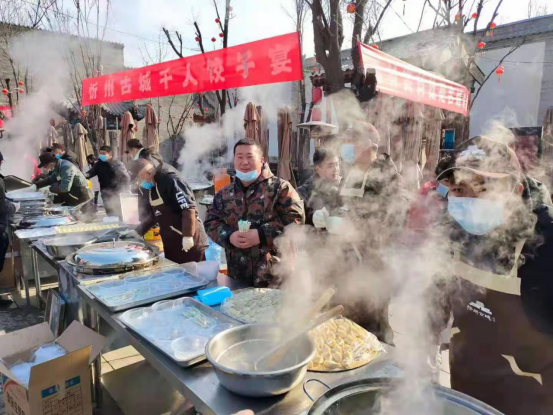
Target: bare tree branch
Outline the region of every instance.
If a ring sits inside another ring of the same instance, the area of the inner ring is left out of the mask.
[[[499,62],[491,72],[489,73],[480,86],[478,90],[472,99],[470,106],[471,110],[473,105],[484,85],[495,71],[501,66],[505,59],[509,56],[524,44],[526,40],[526,37],[522,39],[522,41],[518,44],[511,48],[509,52],[504,55]]]
[[[178,31],[177,33],[177,37],[181,42],[181,46],[180,50],[176,47],[169,32],[166,28],[162,28],[163,32],[164,32],[169,43],[171,47],[175,53],[179,58],[183,58],[182,50],[182,38],[178,35]]]

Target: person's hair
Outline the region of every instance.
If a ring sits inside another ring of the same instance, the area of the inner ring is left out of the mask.
[[[454,165],[454,159],[455,158],[450,155],[446,155],[438,161],[438,163],[436,167],[435,172],[436,177],[439,177],[439,179],[447,179],[452,177],[453,175],[453,171],[451,170],[447,172],[442,175],[443,172],[453,167]]]
[[[333,158],[337,157],[337,155],[333,150],[326,148],[321,148],[323,147],[315,149],[315,151],[313,157],[313,162],[315,166],[318,166],[322,164],[326,159]]]
[[[65,151],[65,148],[63,144],[59,143],[53,143],[51,147],[52,151],[55,150],[60,150]]]
[[[105,151],[110,154],[112,154],[112,148],[110,146],[104,145],[105,146],[101,146],[99,150],[101,151]]]
[[[92,160],[95,158],[93,154],[89,154],[86,156],[87,160],[93,159]]]
[[[252,139],[247,138],[243,139],[241,139],[234,145],[233,152],[234,156],[236,152],[236,148],[239,146],[252,146],[258,149],[258,150],[262,155],[262,150],[260,144],[256,141]]]
[[[137,139],[131,139],[127,141],[127,149],[132,148],[138,149],[142,149],[143,147],[142,143]]]

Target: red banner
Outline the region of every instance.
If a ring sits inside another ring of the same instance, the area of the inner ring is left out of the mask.
[[[296,81],[303,79],[302,63],[298,32],[284,35],[175,60],[126,71],[83,80],[82,106],[112,102],[118,102],[173,95],[185,94],[282,82]]]
[[[470,92],[465,86],[453,82],[403,61],[365,44],[359,43],[359,51],[365,71],[370,68],[376,69],[377,89],[383,93],[431,106],[462,114],[466,116],[468,111]]]

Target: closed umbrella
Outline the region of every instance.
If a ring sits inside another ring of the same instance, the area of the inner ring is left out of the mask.
[[[73,134],[75,142],[75,149],[79,166],[82,172],[87,168],[86,149],[86,140],[88,133],[84,126],[78,122],[74,128]]]
[[[424,133],[423,133],[426,138],[425,148],[426,162],[423,169],[430,174],[434,174],[437,165],[439,160],[440,152],[440,147],[442,132],[442,123],[445,117],[441,109],[434,107],[426,106],[425,110]]]
[[[56,130],[54,126],[50,125],[48,128],[46,139],[45,147],[51,147],[53,143],[57,143],[57,139],[58,135]]]
[[[120,157],[122,161],[127,159],[125,154],[126,148],[126,144],[128,140],[135,138],[135,122],[130,112],[126,111],[122,116],[121,125],[121,134],[120,153]]]
[[[244,116],[245,138],[254,139],[252,140],[259,141],[260,137],[259,132],[259,124],[260,118],[256,108],[253,103],[249,102],[246,107]]]
[[[548,186],[549,184],[550,189],[553,182],[553,168],[551,165],[551,160],[553,160],[553,107],[549,107],[546,112],[543,122],[543,129],[542,138],[543,142],[542,163],[549,181]]]
[[[157,132],[158,122],[157,115],[153,107],[149,104],[146,105],[145,122],[145,127],[143,131],[143,145],[148,148],[153,146],[156,151],[159,151],[159,140]]]
[[[285,107],[279,111],[278,117],[279,125],[278,132],[279,130],[279,158],[277,175],[281,178],[289,181],[296,188],[296,184],[291,165],[291,129],[292,121],[289,108]]]
[[[259,140],[263,151],[263,155],[266,161],[270,160],[269,159],[269,153],[268,155],[269,147],[269,139],[268,120],[267,116],[266,111],[261,108],[263,107],[257,107],[259,116],[260,116],[260,120],[259,124],[260,128]]]

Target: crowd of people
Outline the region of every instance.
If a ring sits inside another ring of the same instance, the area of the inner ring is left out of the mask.
[[[98,190],[109,215],[121,216],[119,194],[130,189],[139,195],[140,225],[127,235],[141,237],[155,224],[159,226],[166,258],[178,263],[203,260],[210,239],[225,249],[229,277],[251,287],[278,287],[287,276],[278,268],[282,258],[279,241],[289,226],[304,229],[312,236],[304,251],[314,258],[312,270],[320,280],[337,288],[337,300],[345,306],[345,315],[376,335],[383,343],[394,344],[388,309],[395,290],[385,282],[391,266],[384,253],[395,244],[407,245],[421,243],[438,231],[451,252],[449,266],[428,292],[429,302],[436,304],[431,321],[434,332],[439,334],[453,314],[450,348],[451,386],[509,414],[544,414],[553,411],[553,310],[553,222],[551,197],[546,186],[523,171],[515,153],[508,145],[488,137],[476,137],[458,146],[455,151],[439,162],[434,177],[413,195],[389,156],[378,152],[379,133],[371,124],[364,124],[346,134],[334,145],[316,149],[313,158],[314,174],[296,190],[290,183],[273,174],[258,142],[248,139],[239,140],[233,148],[235,179],[216,194],[205,221],[200,220],[194,194],[184,178],[154,151],[144,148],[136,138],[125,143],[130,159],[126,165],[115,158],[109,145],[101,147],[97,161],[89,157],[86,174],[82,172],[74,153],[55,143],[40,155],[40,166],[48,172],[35,179],[36,188],[49,186],[59,202],[71,207],[96,198],[86,179],[98,178]],[[378,297],[369,301],[351,299],[346,273],[362,274],[368,287],[379,286]],[[6,228],[2,219],[19,207],[7,201],[0,185],[0,228]],[[333,255],[324,255],[322,248],[331,246]],[[8,243],[0,238],[0,248]]]
[[[428,293],[428,302],[434,305],[431,321],[437,338],[453,314],[450,347],[451,387],[474,397],[508,414],[545,414],[553,411],[553,287],[553,229],[551,199],[546,186],[523,172],[515,153],[508,145],[487,137],[476,137],[464,143],[438,164],[435,178],[424,185],[416,197],[409,192],[390,157],[377,152],[378,133],[371,125],[363,131],[345,136],[338,148],[318,148],[313,156],[315,174],[296,190],[288,182],[272,175],[258,142],[243,139],[234,146],[234,165],[236,177],[233,183],[216,194],[205,223],[207,235],[226,250],[229,276],[253,287],[274,287],[283,282],[277,266],[281,254],[275,241],[289,225],[307,225],[315,233],[305,248],[308,254],[313,254],[317,278],[335,285],[338,292],[348,292],[346,273],[356,264],[363,264],[367,288],[379,286],[379,297],[373,304],[342,298],[348,316],[388,344],[393,344],[393,333],[388,320],[388,307],[394,288],[381,289],[390,264],[382,254],[395,243],[421,243],[434,231],[438,230],[451,252],[447,278],[436,276],[436,283]],[[325,256],[316,246],[332,245],[332,255]],[[250,221],[248,232],[240,231],[240,221]],[[345,180],[339,179],[345,169]]]

